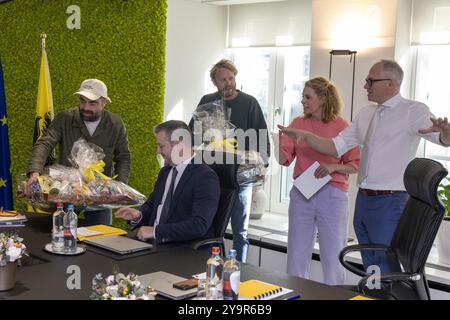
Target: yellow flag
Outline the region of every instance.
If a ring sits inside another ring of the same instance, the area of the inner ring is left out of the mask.
[[[42,55],[40,68],[38,89],[36,111],[35,129],[34,134],[34,138],[33,145],[38,138],[42,136],[46,129],[49,125],[54,116],[51,83],[47,57],[45,48],[45,44],[43,44],[42,49]]]
[[[52,93],[50,75],[46,51],[45,48],[45,40],[46,36],[43,32],[41,35],[42,45],[42,54],[39,75],[38,89],[36,109],[36,114],[33,139],[33,145],[45,132],[54,117]],[[33,207],[30,203],[28,206],[28,211],[33,211],[39,213],[46,213],[46,212]],[[52,152],[46,161],[46,165],[52,164],[54,161],[54,152]]]

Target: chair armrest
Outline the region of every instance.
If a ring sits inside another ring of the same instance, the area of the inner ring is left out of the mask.
[[[218,237],[216,238],[212,238],[195,241],[191,243],[191,247],[196,250],[202,246],[206,245],[215,244],[221,244],[223,243],[223,239],[222,237]]]
[[[382,282],[403,281],[417,281],[421,279],[422,278],[421,274],[415,273],[392,272],[390,273],[385,273],[381,275],[379,275],[379,280],[380,286]],[[368,275],[364,277],[358,282],[358,291],[364,293],[364,288],[367,287],[367,282],[372,275]],[[394,294],[388,293],[390,295],[395,298]],[[379,288],[377,289],[381,289],[383,288]]]
[[[363,271],[355,267],[346,261],[345,262],[344,258],[348,253],[353,252],[359,252],[365,250],[387,251],[391,248],[387,246],[380,244],[360,244],[358,245],[353,245],[345,247],[340,253],[339,258],[340,263],[348,270],[355,274],[360,276],[363,277],[370,276],[370,275]]]

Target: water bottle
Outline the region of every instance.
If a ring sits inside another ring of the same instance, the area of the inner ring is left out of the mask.
[[[224,262],[220,256],[220,247],[213,247],[211,257],[207,261],[206,279],[207,285],[206,300],[218,300],[223,298],[222,293],[222,278],[223,268]]]
[[[74,211],[74,207],[71,203],[67,207],[67,212],[64,217],[64,252],[70,254],[76,253],[77,245],[77,216]]]
[[[53,213],[53,217],[52,240],[52,251],[55,252],[63,252],[64,250],[64,219],[65,213],[63,209],[63,204],[58,202],[57,206],[57,210]]]
[[[223,275],[223,300],[238,300],[239,295],[240,275],[240,265],[236,258],[236,250],[232,249],[229,252],[227,259],[224,264]]]

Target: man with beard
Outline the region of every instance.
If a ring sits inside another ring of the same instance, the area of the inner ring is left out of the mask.
[[[65,166],[72,166],[69,160],[73,144],[81,138],[100,147],[106,156],[102,159],[105,163],[104,174],[108,176],[117,175],[117,180],[127,183],[130,173],[131,161],[127,133],[121,118],[105,109],[106,104],[111,101],[107,94],[107,87],[103,82],[97,79],[87,79],[81,83],[80,89],[74,94],[79,96],[79,107],[70,109],[58,113],[42,137],[34,144],[28,163],[28,169],[27,173],[29,178],[27,186],[36,180],[39,175],[43,173],[45,162],[48,156],[57,145],[59,149],[58,163]],[[109,226],[112,222],[112,214],[111,209],[100,209],[87,207],[84,212],[86,225],[104,224]]]
[[[235,136],[241,141],[238,137],[245,137],[245,143],[238,144],[238,150],[247,151],[253,150],[259,151],[263,161],[268,165],[268,160],[270,153],[270,145],[267,130],[267,125],[259,103],[254,97],[241,91],[236,89],[236,84],[235,77],[238,72],[232,61],[223,59],[214,65],[210,71],[210,79],[217,88],[217,92],[202,96],[198,106],[217,101],[222,105],[226,120],[228,120],[236,127],[235,132]],[[237,260],[245,263],[249,244],[247,237],[247,232],[251,207],[252,187],[247,185],[241,185],[238,197],[235,202],[231,215],[231,224],[233,236],[233,247],[237,252]],[[194,126],[194,117],[190,122],[189,126],[195,133]],[[256,140],[251,138],[256,136]]]
[[[154,239],[155,243],[182,242],[189,241],[194,239],[209,238],[214,235],[214,228],[212,223],[218,207],[220,196],[220,183],[217,175],[208,165],[195,162],[195,155],[192,148],[192,133],[184,122],[176,120],[169,120],[155,126],[154,133],[157,144],[157,154],[161,155],[164,160],[164,166],[160,171],[152,193],[139,210],[127,207],[121,208],[115,212],[116,217],[128,220],[133,227],[140,227],[137,235],[140,240]]]

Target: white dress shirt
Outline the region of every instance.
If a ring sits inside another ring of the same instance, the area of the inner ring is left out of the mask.
[[[158,206],[157,212],[157,216],[155,220],[154,226],[156,227],[159,223],[160,218],[164,202],[165,202],[172,178],[173,170],[170,170],[166,180],[164,193],[161,202]],[[177,175],[174,184],[173,193],[175,193],[179,181],[187,166],[191,161],[193,157],[190,158],[175,166],[175,167],[177,171]]]
[[[419,102],[405,99],[399,94],[382,103],[384,107],[380,114],[381,119],[377,123],[376,127],[372,129],[373,135],[370,141],[370,152],[366,159],[368,159],[367,176],[360,182],[359,187],[375,190],[405,190],[403,182],[403,175],[408,164],[416,155],[421,136],[434,143],[440,144],[438,132],[423,135],[418,133],[418,129],[426,129],[433,125],[429,118],[435,118],[426,105]],[[350,126],[341,132],[333,141],[339,156],[356,146],[361,147],[361,153],[367,152],[364,148],[365,135],[368,130],[369,124],[378,106],[365,106],[358,114]]]

